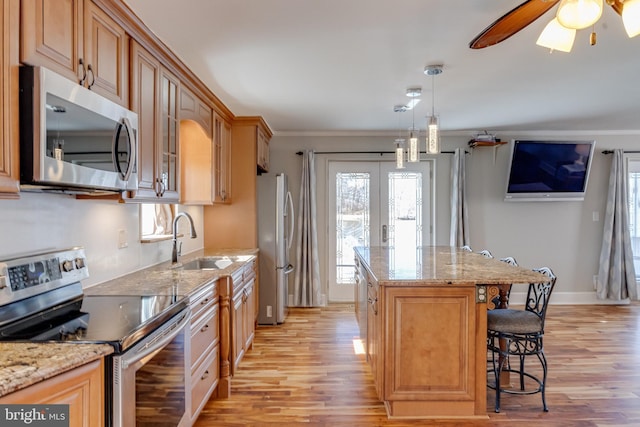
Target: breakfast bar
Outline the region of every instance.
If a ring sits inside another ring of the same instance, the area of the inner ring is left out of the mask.
[[[389,418],[486,418],[486,363],[487,309],[494,308],[491,299],[498,294],[499,288],[519,283],[546,282],[547,278],[539,273],[457,248],[445,246],[425,246],[410,249],[387,247],[355,247],[356,279],[355,310],[373,377],[378,398],[384,402]]]

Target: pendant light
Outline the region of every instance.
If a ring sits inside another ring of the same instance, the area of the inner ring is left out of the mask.
[[[412,98],[410,103],[412,112],[412,126],[410,130],[409,144],[408,151],[408,162],[419,162],[419,150],[418,133],[415,127],[415,113],[413,107],[417,104],[416,100],[420,101],[419,100],[421,93],[421,87],[414,87],[407,89],[406,95]]]
[[[405,140],[401,136],[401,128],[400,121],[401,117],[398,113],[398,130],[399,134],[397,139],[395,139],[395,151],[396,169],[404,169],[404,148]],[[400,105],[396,105],[394,108],[394,112],[401,113],[406,111],[406,106]]]
[[[442,73],[443,65],[440,64],[436,65],[429,65],[424,68],[424,73],[432,77],[432,111],[430,116],[428,116],[427,123],[426,150],[426,154],[438,154],[440,150],[439,120],[435,113],[435,76]]]

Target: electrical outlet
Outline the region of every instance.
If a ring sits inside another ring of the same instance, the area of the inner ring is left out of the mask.
[[[272,306],[267,306],[266,309],[266,314],[268,318],[272,317]]]
[[[118,232],[118,248],[120,249],[127,248],[128,246],[128,242],[127,233],[126,229],[120,229]]]

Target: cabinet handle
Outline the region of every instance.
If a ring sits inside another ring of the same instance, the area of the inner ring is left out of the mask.
[[[201,300],[201,305],[204,305],[208,303],[209,302],[209,298],[204,299],[202,302]]]
[[[201,329],[200,331],[203,332],[205,332],[207,329],[208,331],[209,325],[210,324],[205,324]]]
[[[201,377],[201,380],[206,380],[204,379],[208,378],[209,374],[209,372],[210,371],[206,370]]]
[[[161,197],[163,196],[165,191],[164,184],[163,180],[162,180],[159,178],[157,178],[156,181],[156,195],[157,197]]]
[[[80,78],[79,83],[80,85],[84,85],[87,75],[86,67],[85,66],[82,58],[80,58],[78,62],[81,67],[82,73],[82,77]]]
[[[87,87],[89,90],[94,85],[95,81],[95,76],[91,65],[90,63],[87,67],[87,72],[90,72],[91,74],[91,83],[88,84]]]

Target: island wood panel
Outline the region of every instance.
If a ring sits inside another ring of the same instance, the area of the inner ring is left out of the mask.
[[[455,287],[390,287],[384,289],[384,306],[386,322],[384,342],[385,372],[384,398],[390,417],[401,416],[421,417],[438,416],[471,416],[485,414],[485,408],[477,414],[475,401],[478,390],[475,382],[481,382],[483,389],[487,381],[483,378],[476,378],[478,361],[476,349],[477,343],[475,285]],[[484,393],[481,398],[484,403]]]

